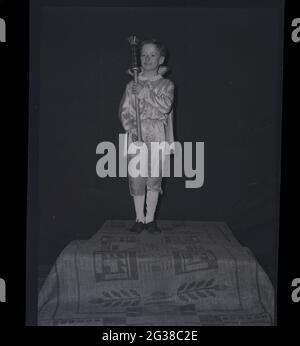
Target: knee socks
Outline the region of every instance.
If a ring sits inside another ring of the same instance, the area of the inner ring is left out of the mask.
[[[145,196],[146,195],[143,195],[139,196],[133,196],[135,209],[136,215],[136,221],[145,223],[143,222],[145,222],[144,210]]]
[[[157,204],[159,195],[159,192],[150,190],[147,191],[146,204],[146,212],[145,223],[148,223],[154,221],[154,218]]]

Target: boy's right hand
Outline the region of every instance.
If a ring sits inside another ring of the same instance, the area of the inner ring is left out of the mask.
[[[132,141],[135,142],[138,140],[138,136],[134,133],[132,133]]]

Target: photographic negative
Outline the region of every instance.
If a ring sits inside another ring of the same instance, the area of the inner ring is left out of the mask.
[[[30,135],[30,169],[29,200],[35,197],[36,203],[30,203],[29,220],[34,226],[27,230],[34,233],[38,241],[32,250],[38,259],[37,325],[58,326],[72,325],[121,326],[139,325],[150,326],[172,325],[187,326],[276,325],[276,299],[280,185],[283,37],[283,5],[281,1],[268,2],[261,6],[256,2],[230,3],[213,1],[211,5],[203,4],[180,7],[112,7],[90,4],[60,6],[47,3],[31,7]]]

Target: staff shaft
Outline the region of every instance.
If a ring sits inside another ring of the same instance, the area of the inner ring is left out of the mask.
[[[139,108],[139,102],[136,92],[135,94],[135,103],[136,117],[137,133],[138,141],[141,142],[142,140],[142,135],[141,122]],[[138,69],[134,68],[134,79],[135,83],[138,83]]]

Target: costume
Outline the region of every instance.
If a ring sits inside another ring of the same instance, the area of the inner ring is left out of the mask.
[[[138,94],[142,134],[142,139],[147,146],[149,155],[148,166],[149,177],[144,177],[140,176],[134,178],[129,175],[129,187],[131,196],[141,196],[145,194],[145,187],[149,191],[160,191],[162,194],[161,185],[162,178],[161,161],[163,158],[160,157],[160,169],[158,178],[151,176],[151,155],[152,157],[151,146],[151,142],[166,142],[170,144],[174,142],[173,125],[173,115],[174,83],[162,76],[168,69],[165,67],[160,67],[156,76],[149,78],[140,73],[138,77],[139,82],[142,86],[141,90]],[[136,126],[135,97],[132,91],[133,81],[130,81],[127,85],[119,107],[119,116],[124,129],[128,134],[128,147],[133,141],[132,135],[137,135]],[[128,160],[134,156],[128,154]]]

